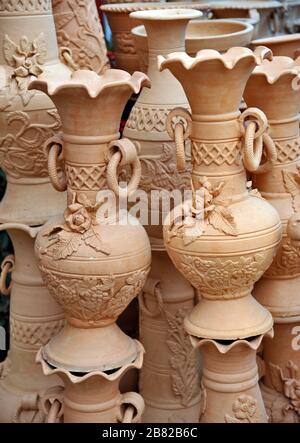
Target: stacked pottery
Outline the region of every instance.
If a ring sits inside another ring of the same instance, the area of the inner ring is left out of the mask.
[[[138,342],[125,335],[116,324],[117,318],[143,287],[149,271],[151,255],[149,240],[142,226],[130,215],[124,220],[125,215],[112,206],[107,208],[103,200],[97,200],[98,193],[107,183],[119,199],[129,196],[137,189],[140,176],[140,165],[134,145],[126,139],[118,140],[120,119],[124,106],[132,93],[138,93],[142,86],[150,86],[146,75],[137,72],[132,76],[126,72],[118,70],[107,70],[100,76],[88,70],[78,70],[62,82],[54,75],[42,75],[31,83],[30,87],[39,89],[48,94],[56,105],[62,120],[62,138],[49,140],[47,144],[49,172],[53,185],[62,191],[67,188],[68,204],[63,216],[54,218],[45,225],[39,233],[36,243],[36,252],[43,277],[51,294],[64,310],[67,324],[37,355],[46,375],[58,374],[65,383],[65,392],[54,392],[44,404],[50,422],[56,416],[62,414],[65,422],[100,422],[139,421],[143,408],[142,398],[136,393],[120,394],[119,387],[120,378],[131,368],[141,368],[144,348]],[[127,189],[119,187],[116,171],[119,165],[132,165],[133,171]],[[57,171],[57,161],[62,149],[64,175],[60,176]],[[57,410],[61,402],[62,409]]]
[[[58,0],[53,0],[52,3],[58,43],[60,50],[60,54],[62,61],[66,63],[73,69],[89,69],[94,71],[99,74],[109,67],[109,63],[107,53],[102,27],[99,18],[95,0],[76,0],[71,2]]]
[[[299,334],[300,330],[300,300],[299,296],[300,270],[299,228],[300,192],[299,160],[300,150],[299,127],[300,95],[299,79],[300,69],[300,58],[294,60],[288,57],[279,56],[265,62],[254,70],[246,86],[244,97],[248,106],[257,106],[267,114],[270,127],[269,132],[275,143],[278,160],[273,162],[270,168],[265,169],[259,174],[254,174],[255,184],[263,197],[267,199],[279,213],[284,229],[283,239],[271,266],[256,285],[254,292],[255,298],[273,314],[275,335],[273,341],[265,340],[263,351],[265,365],[262,390],[270,421],[275,422],[300,422],[299,394],[300,380]]]
[[[279,216],[273,207],[247,186],[246,169],[257,170],[261,159],[263,139],[268,141],[268,163],[276,159],[275,151],[267,132],[267,121],[265,115],[257,109],[249,109],[241,115],[239,107],[246,83],[253,70],[270,52],[265,48],[258,48],[254,53],[250,49],[235,47],[222,54],[213,50],[202,50],[193,58],[184,53],[175,53],[159,58],[160,70],[169,69],[182,85],[187,95],[191,108],[191,116],[185,111],[187,122],[185,134],[181,138],[175,117],[182,114],[178,109],[171,112],[168,122],[173,128],[180,158],[185,155],[181,140],[189,134],[191,139],[193,198],[171,211],[169,221],[164,227],[164,240],[168,254],[176,267],[200,293],[201,298],[196,306],[185,318],[184,325],[195,346],[201,348],[203,361],[201,422],[266,422],[267,418],[258,384],[256,352],[264,336],[271,334],[273,321],[271,314],[252,297],[251,292],[254,284],[270,265],[281,237],[281,224]]]
[[[168,200],[168,192],[181,198],[183,189],[189,188],[190,178],[190,171],[178,172],[176,167],[175,144],[166,130],[166,119],[171,109],[180,106],[188,109],[188,103],[182,87],[169,71],[159,72],[157,65],[157,55],[176,51],[184,51],[184,41],[185,29],[189,20],[201,16],[196,10],[179,10],[141,11],[132,13],[130,17],[144,23],[148,35],[149,57],[148,74],[151,80],[151,90],[143,89],[132,110],[125,126],[124,135],[134,142],[140,144],[140,157],[142,168],[141,189],[148,194],[149,212],[147,231],[150,237],[153,252],[152,267],[150,275],[140,299],[140,337],[146,351],[144,363],[140,378],[140,391],[144,398],[146,404],[143,422],[198,422],[200,399],[199,370],[197,366],[197,353],[193,350],[188,335],[183,331],[182,323],[185,316],[194,306],[194,290],[174,267],[166,253],[162,239],[162,221],[169,211]],[[153,190],[158,198],[155,206]]]
[[[3,0],[0,6],[0,65],[0,162],[7,179],[7,189],[0,206],[0,230],[7,230],[12,240],[15,252],[15,264],[12,274],[10,323],[10,349],[7,357],[0,370],[0,404],[5,405],[0,412],[0,422],[21,421],[44,421],[44,415],[39,410],[40,396],[49,388],[62,383],[58,377],[46,378],[35,363],[36,351],[62,328],[64,322],[61,308],[50,296],[41,278],[34,255],[34,240],[40,226],[50,217],[59,213],[64,205],[65,195],[57,193],[52,187],[48,176],[47,163],[43,150],[43,145],[46,140],[57,133],[61,125],[59,116],[52,102],[44,94],[28,90],[29,79],[44,71],[53,72],[59,78],[65,77],[70,70],[59,62],[50,0],[35,2],[24,0],[17,2]],[[8,261],[3,266],[2,281],[5,281],[5,274],[10,268]]]

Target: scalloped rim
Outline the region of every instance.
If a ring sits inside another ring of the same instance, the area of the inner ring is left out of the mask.
[[[267,48],[262,46],[256,48],[254,52],[248,48],[242,47],[233,47],[224,53],[221,53],[212,49],[203,49],[198,52],[195,57],[191,57],[187,54],[183,52],[175,52],[167,55],[166,57],[162,56],[158,56],[158,67],[160,71],[168,68],[175,63],[180,63],[187,70],[192,70],[200,64],[208,61],[217,60],[221,62],[224,66],[226,68],[230,70],[234,68],[240,61],[246,58],[252,58],[258,65],[262,63],[263,59],[272,57],[272,52]]]
[[[44,359],[42,354],[43,348],[40,348],[36,356],[36,363],[40,363],[42,365],[43,373],[47,376],[55,374],[60,375],[65,375],[69,379],[71,383],[79,384],[93,377],[101,377],[109,381],[114,381],[120,378],[130,369],[134,368],[141,369],[143,362],[143,356],[145,352],[144,348],[138,340],[134,340],[137,346],[137,357],[134,362],[129,363],[125,365],[120,368],[115,372],[111,374],[101,371],[95,371],[87,373],[83,376],[77,376],[73,374],[69,371],[65,369],[61,368],[54,368],[47,363]]]
[[[88,70],[79,70],[70,73],[69,79],[57,79],[57,77],[48,73],[41,74],[40,76],[31,80],[27,89],[37,89],[46,90],[48,95],[51,96],[58,94],[68,89],[82,89],[86,91],[89,97],[94,98],[98,97],[104,90],[120,86],[128,86],[135,94],[139,92],[142,87],[150,87],[151,83],[149,78],[146,74],[139,72],[135,72],[131,75],[126,71],[115,69],[110,69],[105,71],[101,76],[92,71]]]
[[[280,79],[285,76],[294,75],[295,77],[300,76],[300,56],[295,60],[289,57],[285,56],[274,56],[272,60],[264,60],[262,64],[254,69],[252,73],[250,78],[254,76],[255,77],[259,76],[265,78],[267,82],[272,85]],[[273,74],[267,70],[273,65],[277,67],[280,66],[278,62],[286,62],[285,66],[283,65],[281,70],[279,70]]]
[[[259,335],[250,341],[244,339],[240,339],[236,340],[228,345],[222,344],[213,339],[205,339],[207,338],[200,339],[197,337],[191,337],[193,343],[195,347],[199,348],[207,344],[211,344],[215,346],[215,347],[221,354],[225,354],[234,348],[238,346],[243,345],[253,350],[257,350],[261,344],[262,340],[266,337],[273,338],[274,336],[274,332],[273,328],[263,334]]]

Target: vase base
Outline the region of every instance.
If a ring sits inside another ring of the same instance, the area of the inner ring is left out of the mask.
[[[69,324],[67,324],[60,333],[50,340],[42,349],[42,355],[44,360],[51,366],[64,369],[71,372],[76,372],[85,373],[95,371],[109,371],[123,366],[130,363],[136,359],[138,351],[137,342],[126,335],[122,331],[116,324],[111,324],[105,327],[97,328],[76,328]]]
[[[263,334],[270,330],[273,325],[273,320],[271,314],[264,308],[250,295],[236,299],[222,300],[201,299],[199,303],[185,319],[183,323],[188,334],[201,338],[205,338],[219,340],[235,340],[242,339]]]

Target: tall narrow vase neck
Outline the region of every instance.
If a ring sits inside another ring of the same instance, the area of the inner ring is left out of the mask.
[[[147,32],[148,48],[150,58],[156,57],[159,55],[166,55],[172,52],[179,52],[185,50],[185,33],[187,24],[189,20],[176,22],[167,20],[163,21],[159,20],[157,21],[149,22],[145,21],[144,24]],[[157,65],[157,59],[156,62]]]

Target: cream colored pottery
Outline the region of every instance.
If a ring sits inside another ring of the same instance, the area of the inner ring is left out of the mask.
[[[262,112],[253,108],[240,115],[239,106],[247,80],[256,66],[266,57],[270,56],[270,52],[262,47],[253,52],[247,48],[235,47],[222,54],[213,50],[201,50],[194,59],[183,53],[175,53],[159,57],[160,70],[169,69],[181,83],[187,95],[192,111],[191,116],[187,111],[175,109],[170,115],[168,120],[170,133],[179,131],[172,122],[177,115],[185,115],[187,126],[183,138],[190,134],[192,145],[192,165],[193,199],[185,203],[186,211],[182,216],[177,212],[181,207],[171,212],[169,222],[164,227],[164,239],[166,248],[175,266],[201,294],[201,300],[185,320],[185,328],[190,335],[202,338],[236,340],[263,334],[270,330],[273,323],[271,314],[252,297],[251,292],[254,284],[270,265],[281,237],[281,221],[275,209],[247,186],[245,166],[252,171],[260,167],[262,137],[266,138],[267,120]],[[177,139],[180,164],[184,167],[184,153],[181,140]],[[275,148],[268,149],[268,163],[275,157]],[[251,121],[246,130],[243,124],[246,119]]]
[[[251,45],[254,48],[261,45],[269,47],[271,49],[274,56],[285,56],[295,58],[296,52],[300,50],[300,33],[295,33],[297,34],[284,35],[272,37],[265,39],[252,40]]]
[[[246,22],[240,22],[236,20],[223,20],[194,20],[189,22],[186,29],[185,44],[186,52],[191,56],[195,56],[198,51],[202,49],[215,49],[221,51],[225,51],[233,46],[247,46],[251,40],[253,32],[253,26]],[[148,65],[148,47],[147,34],[144,26],[141,25],[132,29],[132,33],[134,37],[136,50],[139,57],[140,65],[140,69],[144,72],[146,72]]]
[[[60,49],[60,54],[62,61],[68,64],[73,69],[89,69],[94,71],[99,74],[109,67],[109,63],[107,55],[107,51],[102,28],[96,5],[95,0],[52,0],[53,10],[53,14],[56,28],[58,44]]]
[[[42,395],[50,388],[62,384],[58,376],[45,377],[40,366],[35,363],[36,352],[61,330],[64,324],[63,314],[61,308],[49,294],[41,277],[34,254],[34,241],[39,228],[32,228],[22,225],[10,223],[1,225],[1,230],[7,229],[13,243],[15,254],[15,262],[12,274],[12,282],[10,312],[10,348],[6,359],[0,371],[0,422],[44,422],[45,416],[39,406]]]
[[[201,382],[202,400],[201,404],[200,419],[201,423],[267,423],[267,416],[258,383],[258,377],[256,359],[256,352],[262,340],[262,336],[258,336],[252,339],[235,341],[227,344],[211,340],[203,339],[198,341],[194,339],[195,346],[200,347],[203,355],[203,376]]]
[[[200,403],[200,364],[198,351],[193,349],[188,334],[184,331],[183,324],[184,317],[194,307],[194,290],[174,267],[165,251],[153,251],[151,272],[143,291],[139,298],[140,304],[140,338],[146,351],[143,366],[140,373],[139,391],[145,400],[145,411],[143,415],[143,422],[150,423],[197,423],[199,419]]]
[[[53,18],[51,11],[51,0],[45,0],[39,1],[21,0],[17,2],[10,0],[2,0],[0,7],[0,162],[2,168],[5,172],[7,177],[7,189],[4,197],[0,204],[0,222],[17,222],[35,226],[44,223],[50,216],[60,213],[65,203],[65,196],[57,192],[52,188],[48,175],[46,158],[43,151],[43,145],[46,140],[58,132],[61,124],[58,114],[51,100],[39,92],[35,91],[28,91],[27,86],[31,77],[37,75],[43,71],[54,74],[58,77],[64,78],[68,75],[69,69],[59,62]]]
[[[255,184],[261,193],[277,210],[281,218],[284,229],[284,235],[280,246],[271,267],[267,270],[263,277],[256,285],[254,293],[258,301],[264,305],[274,316],[274,326],[275,336],[274,341],[265,340],[263,355],[266,367],[266,374],[262,381],[267,388],[276,390],[272,396],[277,397],[279,386],[284,386],[285,379],[295,378],[299,386],[299,375],[292,377],[288,372],[289,367],[300,367],[300,360],[294,344],[299,327],[300,305],[299,290],[300,272],[299,249],[299,212],[300,208],[299,163],[300,146],[299,135],[300,87],[299,89],[300,57],[295,61],[289,57],[277,56],[271,61],[266,61],[259,67],[254,70],[247,84],[244,95],[246,103],[250,106],[259,106],[266,114],[270,123],[269,134],[274,140],[277,152],[277,161],[274,161],[271,168],[263,173],[255,176]],[[300,409],[295,409],[292,403],[290,410],[296,412],[285,415],[287,423],[296,417],[299,421]],[[279,393],[286,396],[284,404],[288,404],[291,400],[289,391],[282,388]],[[278,411],[271,417],[271,421],[284,421],[284,415],[279,416]],[[273,385],[276,377],[278,384]]]
[[[208,8],[208,3],[194,2],[169,2],[165,3],[161,2],[157,3],[149,3],[133,3],[111,4],[101,6],[101,10],[106,14],[113,36],[115,60],[117,68],[126,70],[131,73],[132,73],[140,68],[139,57],[136,51],[134,39],[131,33],[132,28],[140,24],[139,20],[130,17],[130,13],[133,12],[151,10],[174,9],[189,9],[204,10]]]

